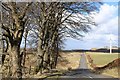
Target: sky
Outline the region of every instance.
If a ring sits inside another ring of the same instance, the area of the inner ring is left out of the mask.
[[[80,39],[82,40],[77,40],[69,38],[65,41],[65,46],[64,46],[65,48],[63,49],[86,49],[97,48],[101,48],[107,46],[111,45],[110,44],[110,40],[111,38],[112,46],[118,46],[118,3],[116,2],[105,2],[104,4],[100,6],[100,10],[97,14],[97,12],[91,12],[96,14],[93,15],[94,19],[94,21],[99,25],[96,27],[91,26],[93,27],[91,27],[92,29],[89,33],[85,34],[83,38]]]

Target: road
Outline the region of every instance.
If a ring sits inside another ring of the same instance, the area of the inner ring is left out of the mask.
[[[82,54],[81,55],[80,64],[78,68],[79,69],[88,69],[87,61],[84,53]]]
[[[110,78],[107,80],[111,80],[109,79],[112,78],[112,80],[119,80],[117,79],[113,79],[112,77],[98,74],[94,73],[89,69],[88,68],[88,67],[85,54],[83,54],[85,53],[81,54],[80,64],[78,68],[78,69],[70,71],[70,72],[65,73],[65,75],[60,78],[87,78],[91,79],[100,78],[107,78],[105,79]]]

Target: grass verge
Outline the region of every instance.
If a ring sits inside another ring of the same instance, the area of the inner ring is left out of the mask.
[[[89,54],[93,60],[93,63],[97,65],[95,66],[99,66],[100,67],[105,65],[109,63],[118,58],[120,58],[118,55],[118,53],[108,54],[110,53],[102,53],[92,52],[88,52],[85,54]],[[116,68],[108,69],[104,70],[102,73],[102,74],[111,76],[117,78],[119,78],[120,76],[118,73],[118,72],[120,68],[120,67],[114,67]],[[91,69],[92,69],[90,66],[88,67]]]

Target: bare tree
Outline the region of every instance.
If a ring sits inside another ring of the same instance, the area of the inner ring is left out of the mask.
[[[79,3],[69,2],[71,3],[62,3],[58,2],[54,3],[49,3],[41,2],[43,3],[38,3],[39,9],[38,7],[39,15],[38,13],[39,17],[38,22],[40,29],[39,27],[39,32],[38,49],[38,62],[36,70],[37,73],[40,69],[42,73],[43,68],[44,69],[49,69],[49,65],[48,65],[51,61],[51,57],[53,58],[52,62],[56,62],[58,60],[55,60],[55,56],[54,54],[56,53],[55,50],[56,49],[58,48],[57,45],[60,39],[57,39],[60,35],[64,34],[67,36],[65,37],[70,37],[78,39],[84,35],[82,33],[88,32],[90,30],[90,26],[95,24],[92,20],[88,14],[92,11],[99,9],[97,7],[93,5],[94,3],[85,2]],[[59,33],[59,36],[58,35]]]
[[[99,4],[99,2],[95,3],[83,2],[77,3],[79,2],[70,2],[66,3],[56,2],[48,2],[30,3],[22,3],[22,4],[14,2],[9,2],[11,3],[2,3],[3,11],[2,10],[3,17],[2,24],[2,28],[4,31],[3,36],[6,37],[10,45],[9,44],[10,50],[10,54],[9,52],[11,67],[11,76],[14,77],[21,78],[22,76],[22,68],[21,64],[23,60],[23,65],[25,64],[26,49],[27,37],[29,32],[29,28],[31,25],[30,31],[32,31],[35,33],[29,33],[31,34],[30,36],[35,38],[30,40],[32,41],[36,41],[34,42],[39,44],[36,46],[38,47],[37,60],[35,71],[37,74],[40,70],[41,74],[43,70],[51,70],[51,69],[56,67],[58,57],[59,53],[59,50],[64,38],[69,37],[77,39],[81,39],[79,38],[83,37],[83,33],[86,33],[90,31],[91,27],[91,25],[95,25],[94,21],[92,21],[92,19],[89,14],[90,14],[90,12],[98,9],[99,8],[93,4]],[[20,51],[20,47],[23,36],[24,34],[25,39],[25,46],[24,51],[25,53],[21,54]],[[27,23],[28,19],[30,19],[29,21],[31,22]],[[32,7],[29,6],[31,5]],[[24,58],[23,56],[24,54]]]
[[[19,3],[15,2],[12,2],[8,3],[2,3],[3,11],[2,11],[4,15],[5,16],[1,16],[3,17],[2,28],[5,32],[4,31],[3,36],[7,37],[9,39],[10,47],[10,51],[9,55],[11,59],[10,58],[11,64],[11,72],[12,70],[11,74],[12,72],[11,76],[13,77],[20,78],[18,79],[22,78],[22,72],[21,61],[22,55],[20,53],[20,46],[22,38],[24,31],[26,20],[27,18],[26,13],[28,9],[31,4],[32,3],[26,3],[22,4],[26,7],[22,7],[20,8],[21,5]],[[8,17],[6,16],[9,16],[8,22],[9,22],[11,23],[7,23],[6,21],[3,20],[6,20]]]

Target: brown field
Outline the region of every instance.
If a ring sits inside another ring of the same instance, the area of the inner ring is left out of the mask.
[[[82,53],[78,52],[61,52],[59,57],[58,60],[57,69],[60,70],[67,70],[69,68],[74,69],[78,68],[80,60],[80,54]],[[27,67],[31,66],[33,68],[36,63],[36,59],[35,55],[31,54],[28,54],[26,58],[26,67]]]
[[[67,52],[63,53],[63,52],[59,55],[61,55],[61,59],[59,61],[57,65],[57,69],[63,70],[67,70],[69,68],[73,69],[77,69],[79,66],[80,58],[80,54],[82,53],[78,52]]]
[[[63,52],[65,53],[61,52],[60,54],[60,58],[59,56],[57,67],[56,70],[61,71],[56,73],[59,74],[60,74],[69,69],[74,69],[78,68],[80,60],[80,53],[78,52]],[[39,78],[44,77],[47,75],[45,74],[41,75],[37,74],[38,75],[33,75],[35,64],[36,66],[36,62],[37,58],[36,55],[31,53],[32,54],[27,54],[26,59],[25,68],[24,66],[25,70],[25,76],[23,77],[27,77],[32,78],[32,77]],[[8,63],[9,59],[9,57],[7,54],[5,61],[5,65],[2,69],[2,72],[0,73],[4,72],[3,75],[4,73],[4,77],[8,75],[9,74],[7,74],[9,70],[8,71],[9,67]],[[31,74],[28,74],[29,73]]]

